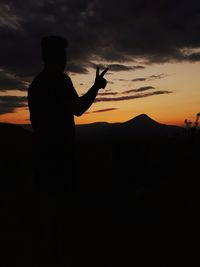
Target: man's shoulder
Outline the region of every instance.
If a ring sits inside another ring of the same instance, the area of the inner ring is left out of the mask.
[[[42,73],[37,74],[35,77],[34,77],[30,83],[29,88],[30,90],[32,87],[36,87],[42,80]]]
[[[73,84],[71,78],[65,73],[63,73],[63,77],[65,84],[69,87],[73,87]]]
[[[59,80],[63,80],[64,78],[62,74],[63,73],[57,73],[51,72],[43,71],[41,72],[34,77],[30,85],[35,85],[43,83],[50,83],[50,84],[54,82],[54,81],[57,82]]]
[[[34,88],[34,89],[41,88],[41,87],[45,89],[46,88],[53,88],[56,86],[57,88],[61,87],[60,88],[64,87],[73,88],[73,84],[70,77],[66,74],[61,72],[53,72],[49,73],[49,72],[42,71],[33,79],[29,87],[30,90]]]
[[[44,71],[40,73],[36,78],[36,79],[41,80],[49,81],[53,82],[53,81],[57,82],[57,81],[70,83],[70,84],[72,83],[71,79],[66,73],[62,72],[46,72]]]
[[[64,73],[63,72],[63,76],[66,81],[72,82],[71,79],[68,74]]]

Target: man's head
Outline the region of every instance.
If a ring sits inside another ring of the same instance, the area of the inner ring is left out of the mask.
[[[66,52],[67,42],[63,37],[57,36],[47,36],[43,38],[41,43],[42,49],[42,57],[45,64],[46,65],[52,66],[59,69],[64,70],[66,65]]]

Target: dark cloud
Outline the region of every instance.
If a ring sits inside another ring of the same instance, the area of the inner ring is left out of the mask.
[[[88,73],[87,66],[83,65],[84,64],[80,65],[77,61],[77,63],[72,63],[72,62],[68,64],[68,69],[70,73],[71,73],[87,74]]]
[[[146,1],[148,0],[126,0],[122,1],[112,0],[103,0],[99,1],[91,0],[78,1],[70,0],[42,0],[38,1],[32,0],[1,0],[0,5],[0,68],[5,70],[6,73],[12,73],[18,76],[22,80],[26,80],[30,81],[42,68],[42,62],[40,58],[40,41],[43,36],[51,34],[61,35],[67,38],[69,42],[68,53],[68,72],[86,73],[93,62],[108,62],[111,71],[133,71],[143,67],[137,64],[138,60],[148,63],[155,63],[185,61],[195,62],[200,60],[200,52],[195,52],[200,46],[200,2],[184,0],[180,1],[164,0]],[[131,67],[123,64],[126,60],[136,65]],[[187,47],[187,53],[184,52]]]
[[[145,67],[140,65],[130,66],[125,65],[121,64],[112,64],[108,65],[110,71],[115,71],[113,72],[122,71],[133,71],[139,69],[144,69]]]
[[[0,96],[0,114],[11,113],[15,111],[17,107],[18,108],[23,107],[27,107],[27,98],[22,96],[23,97],[17,96]]]
[[[146,81],[148,79],[146,78],[136,78],[131,81],[135,82],[139,82]]]
[[[43,0],[39,1],[28,0],[1,0],[0,7],[0,35],[1,39],[0,50],[0,58],[1,66],[7,71],[31,78],[41,65],[40,56],[40,40],[42,36],[49,34],[59,34],[67,37],[69,41],[69,47],[71,67],[71,71],[77,71],[73,66],[74,64],[79,66],[78,71],[85,70],[85,68],[90,61],[100,59],[108,61],[122,62],[128,60],[142,58],[149,62],[162,62],[178,60],[199,61],[200,57],[198,53],[192,53],[185,55],[182,49],[186,48],[191,49],[200,47],[200,37],[199,33],[200,25],[200,18],[199,14],[200,6],[200,2],[184,0],[180,1],[162,0],[149,1],[145,0],[135,1],[131,0],[117,1],[116,0],[102,1],[87,0],[83,1],[65,0]]]
[[[133,89],[129,90],[123,92],[123,94],[129,94],[135,92],[141,92],[149,90],[155,89],[155,87],[149,86],[143,86],[145,87],[141,87],[137,89]]]
[[[124,96],[113,98],[105,98],[107,97],[98,98],[94,101],[96,102],[109,102],[122,101],[136,99],[141,98],[148,97],[156,95],[168,94],[172,93],[172,91],[164,90],[162,91],[156,91],[148,93],[139,93],[134,95],[128,96]]]
[[[102,112],[106,112],[111,111],[118,110],[118,108],[108,108],[104,109],[96,110],[91,112],[87,112],[84,114],[98,113]]]
[[[6,27],[14,29],[19,29],[19,19],[15,14],[13,11],[14,11],[10,5],[6,5],[5,3],[0,3],[0,25]]]
[[[165,77],[167,76],[163,74],[158,74],[160,75],[152,75],[148,77],[144,78],[145,77],[141,78],[136,78],[131,81],[135,82],[150,81],[152,81],[164,78]]]
[[[122,64],[110,64],[106,65],[102,64],[91,64],[92,67],[95,68],[98,66],[99,66],[99,68],[103,70],[104,69],[108,67],[110,69],[108,70],[114,72],[123,71],[134,71],[138,69],[144,69],[145,67],[141,65],[135,65],[131,66]]]
[[[27,89],[25,82],[21,81],[19,77],[15,76],[14,74],[6,73],[5,71],[1,70],[0,71],[0,91],[12,90],[15,89],[23,91]]]
[[[200,53],[193,53],[187,56],[187,58],[188,60],[193,62],[200,61]]]
[[[158,75],[152,75],[147,78],[149,80],[147,81],[157,80],[158,78],[158,80],[166,77],[166,75],[164,74],[160,74]]]
[[[131,71],[139,69],[143,69],[146,67],[138,65],[134,66],[128,66],[120,64],[111,64],[113,65],[108,65],[108,66],[111,71],[116,71],[114,72],[119,71]]]
[[[101,92],[103,93],[98,93],[99,96],[112,95],[117,95],[119,93],[115,92]]]
[[[130,80],[124,79],[116,79],[119,81],[128,81]]]

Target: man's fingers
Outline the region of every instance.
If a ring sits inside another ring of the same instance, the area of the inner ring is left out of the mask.
[[[100,77],[103,77],[108,70],[110,68],[106,68],[100,75]]]
[[[96,73],[96,77],[100,76],[99,75],[99,67],[97,65]]]

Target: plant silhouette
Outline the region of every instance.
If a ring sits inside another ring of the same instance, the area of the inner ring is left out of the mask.
[[[196,116],[196,118],[194,122],[190,121],[192,120],[185,119],[185,121],[184,121],[188,134],[194,136],[196,134],[198,134],[198,129],[199,123],[200,113],[197,113]]]

